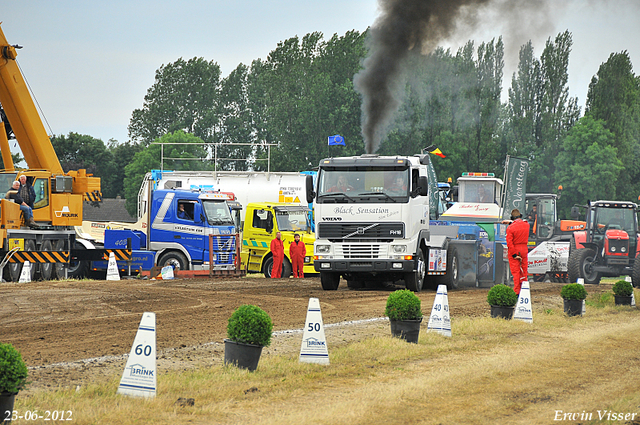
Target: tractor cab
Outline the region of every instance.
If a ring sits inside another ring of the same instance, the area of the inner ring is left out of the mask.
[[[610,276],[631,275],[634,287],[640,284],[640,262],[635,262],[639,245],[638,241],[637,204],[631,202],[615,201],[596,201],[586,206],[586,227],[584,231],[575,232],[571,244],[568,268],[570,281],[574,281],[578,278],[584,278],[586,283],[599,283],[601,276]]]

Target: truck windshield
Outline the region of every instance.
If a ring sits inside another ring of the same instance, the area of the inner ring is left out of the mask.
[[[279,231],[294,231],[306,232],[309,230],[308,215],[308,211],[302,210],[276,210],[276,219]]]
[[[207,220],[210,225],[233,225],[234,223],[230,213],[229,208],[225,201],[211,201],[207,200],[203,202],[203,209],[206,216]]]
[[[495,182],[483,180],[473,181],[466,180],[462,182],[459,182],[460,188],[460,195],[458,200],[459,202],[474,203],[494,203],[496,200]]]
[[[410,175],[408,169],[362,167],[345,169],[321,169],[318,175],[318,203],[325,203],[373,203],[398,202],[408,198],[410,189]]]

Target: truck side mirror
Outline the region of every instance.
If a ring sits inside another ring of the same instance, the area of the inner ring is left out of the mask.
[[[305,180],[306,186],[306,195],[307,203],[312,204],[316,196],[316,194],[314,190],[313,180],[313,176],[309,175],[307,175]]]
[[[428,194],[429,187],[428,186],[428,178],[425,176],[419,176],[418,179],[418,185],[417,192],[419,196],[427,196]]]
[[[194,203],[194,208],[193,212],[194,216],[194,223],[199,224],[203,223],[202,207],[200,203]]]

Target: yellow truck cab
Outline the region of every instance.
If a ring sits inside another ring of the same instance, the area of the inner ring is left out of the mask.
[[[309,215],[309,207],[287,203],[249,203],[246,208],[243,230],[243,239],[241,255],[242,268],[246,269],[248,273],[263,273],[266,277],[270,277],[273,261],[270,249],[270,243],[275,238],[276,232],[280,231],[283,242],[285,257],[282,272],[282,277],[290,277],[292,273],[292,268],[289,250],[291,244],[294,240],[294,234],[298,233],[306,248],[306,254],[304,262],[304,273],[316,274],[313,264],[313,258],[315,235],[311,229]]]

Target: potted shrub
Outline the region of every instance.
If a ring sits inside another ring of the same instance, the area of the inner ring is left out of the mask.
[[[631,305],[632,296],[633,292],[633,287],[631,283],[624,280],[620,280],[615,282],[613,286],[613,291],[615,299],[615,305]]]
[[[28,374],[27,366],[23,360],[19,351],[10,344],[6,343],[0,343],[0,415],[1,413],[0,421],[6,418],[5,411],[13,411],[15,397],[19,391],[25,388]],[[10,423],[10,419],[1,423]]]
[[[422,320],[421,301],[413,292],[407,289],[393,291],[388,297],[385,310],[385,315],[389,317],[392,336],[400,338],[412,343],[417,343]]]
[[[503,284],[496,284],[488,291],[487,300],[488,303],[491,307],[491,317],[495,318],[497,317],[509,320],[512,318],[518,298],[518,296],[512,288]]]
[[[270,317],[265,311],[258,307],[253,305],[242,305],[236,309],[229,319],[227,330],[227,339],[224,340],[225,344],[225,354],[224,363],[233,365],[253,371],[256,369],[261,353],[263,347],[270,344],[273,325]]]
[[[573,283],[562,286],[561,295],[564,301],[564,312],[570,316],[582,315],[582,308],[583,300],[586,300],[587,293],[584,285],[576,283]]]

